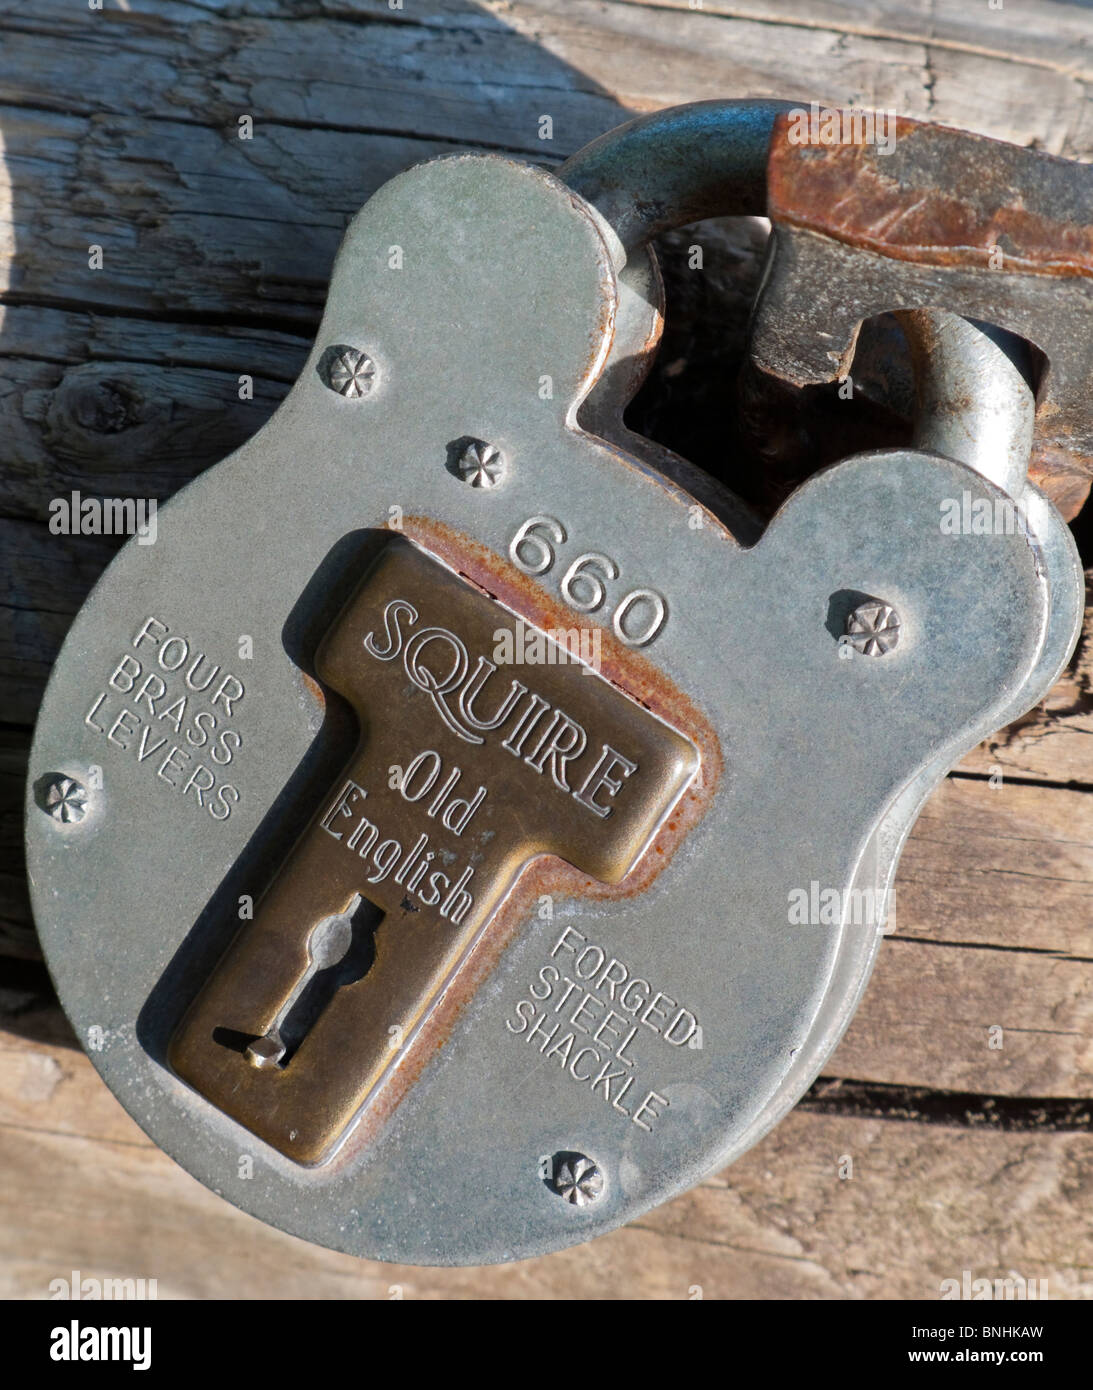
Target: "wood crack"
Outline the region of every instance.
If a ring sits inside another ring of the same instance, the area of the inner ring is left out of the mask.
[[[1029,1097],[971,1093],[820,1076],[799,1104],[799,1108],[813,1113],[858,1118],[907,1121],[958,1128],[988,1128],[1010,1132],[1041,1131],[1093,1133],[1093,1100],[1063,1097]]]

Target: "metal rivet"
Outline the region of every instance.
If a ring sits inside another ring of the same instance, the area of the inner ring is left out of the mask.
[[[597,1201],[602,1196],[605,1186],[604,1176],[600,1169],[590,1158],[582,1154],[569,1154],[557,1167],[550,1185],[553,1192],[564,1200],[576,1206],[587,1206]]]
[[[46,790],[44,801],[44,808],[57,822],[67,824],[81,821],[87,813],[88,794],[83,785],[74,779],[58,775],[51,780]]]
[[[347,398],[356,399],[371,393],[375,380],[376,368],[374,361],[364,352],[352,347],[339,345],[328,350],[322,361],[322,375],[327,386]]]
[[[460,477],[473,487],[490,488],[497,486],[503,478],[505,470],[505,461],[500,449],[486,441],[475,439],[468,442],[460,454],[457,466]]]
[[[895,609],[880,600],[861,605],[850,614],[846,624],[846,639],[861,654],[875,656],[883,655],[895,648],[899,641],[901,628],[901,621]]]
[[[268,1034],[253,1040],[246,1049],[246,1058],[251,1065],[259,1069],[265,1069],[278,1066],[286,1051],[285,1044],[274,1034]]]

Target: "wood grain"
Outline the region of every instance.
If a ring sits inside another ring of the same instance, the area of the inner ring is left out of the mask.
[[[48,1298],[50,1281],[72,1275],[156,1279],[159,1298],[497,1298],[501,1299],[886,1298],[938,1299],[942,1279],[972,1277],[1046,1279],[1052,1298],[1093,1298],[1093,1229],[1073,1224],[1074,1209],[1093,1194],[1093,1148],[1087,1135],[997,1133],[886,1120],[832,1118],[798,1111],[729,1170],[643,1218],[589,1245],[509,1266],[444,1270],[380,1264],[325,1251],[265,1226],[199,1185],[148,1142],[105,1089],[82,1054],[0,1036],[0,1166],[19,1179],[0,1188],[0,1297]]]

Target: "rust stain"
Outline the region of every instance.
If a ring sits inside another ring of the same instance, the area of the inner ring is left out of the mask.
[[[600,674],[693,741],[699,750],[700,773],[668,816],[632,872],[619,884],[609,885],[596,881],[554,856],[539,856],[524,869],[418,1030],[418,1034],[381,1085],[338,1154],[316,1173],[336,1175],[376,1138],[436,1054],[445,1046],[465,1009],[490,976],[521,927],[536,928],[535,911],[542,896],[610,901],[628,900],[646,891],[670,862],[683,840],[708,811],[724,771],[724,760],[714,728],[700,707],[666,678],[648,658],[619,642],[612,632],[603,629]],[[485,546],[429,517],[406,517],[401,533],[450,566],[483,592],[500,601],[531,624],[545,630],[573,627],[575,614],[528,576]],[[545,922],[544,943],[554,926]]]
[[[699,750],[702,786],[687,791],[652,843],[669,856],[709,806],[723,771],[723,757],[712,724],[697,704],[675,686],[649,658],[620,642],[611,630],[603,628],[599,674],[676,729],[691,738]],[[544,630],[573,628],[579,615],[545,590],[535,577],[527,575],[489,548],[430,518],[406,517],[402,533],[437,556],[483,592],[498,600],[532,625]],[[650,866],[648,853],[620,885],[593,884],[589,895],[611,899],[631,896],[646,889],[662,866]],[[588,882],[583,876],[571,871],[575,886]]]
[[[787,112],[776,121],[768,166],[769,211],[771,218],[897,259],[939,266],[988,266],[996,249],[1003,249],[999,269],[1048,276],[1093,277],[1093,227],[1088,220],[1064,221],[1054,214],[1058,205],[1080,206],[1089,199],[1093,168],[967,132],[903,118],[895,120],[894,151],[882,156],[875,144],[818,145],[789,142],[790,120]]]
[[[1072,521],[1087,502],[1093,482],[1087,470],[1089,466],[1082,454],[1076,455],[1057,440],[1036,443],[1029,468],[1029,480],[1040,488],[1057,509],[1065,521]]]
[[[327,702],[325,693],[321,685],[306,671],[301,669],[300,673],[305,686],[308,691],[316,700],[320,710],[325,710]]]

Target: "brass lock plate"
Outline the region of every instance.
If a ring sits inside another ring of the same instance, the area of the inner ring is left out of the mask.
[[[312,1165],[328,1159],[394,1068],[408,1061],[415,1032],[464,962],[525,866],[538,856],[553,855],[603,883],[617,884],[631,871],[698,769],[696,746],[580,660],[562,632],[553,640],[409,541],[393,537],[325,638],[316,657],[317,675],[352,705],[362,727],[358,749],[171,1040],[168,1060],[177,1074],[223,1111],[296,1162]],[[535,652],[533,663],[507,666],[505,657]]]

